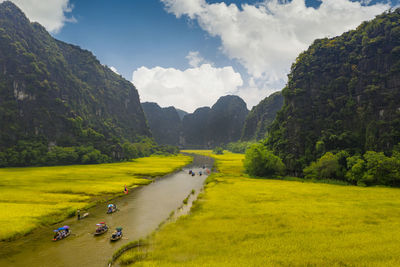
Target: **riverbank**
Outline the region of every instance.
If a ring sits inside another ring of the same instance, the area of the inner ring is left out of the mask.
[[[215,266],[219,265],[240,266],[303,266],[307,265],[318,266],[400,266],[400,257],[398,253],[400,234],[397,230],[400,226],[400,190],[395,188],[369,188],[300,182],[296,181],[253,179],[243,173],[242,162],[244,155],[228,153],[221,155],[212,155],[210,151],[201,151],[197,153],[214,157],[219,172],[213,174],[208,178],[204,193],[194,205],[190,214],[179,219],[174,223],[164,225],[147,240],[148,246],[133,249],[120,256],[119,264],[130,264],[137,263],[141,266]]]
[[[175,171],[190,163],[192,159],[182,154],[174,156],[154,156],[136,159],[129,162],[92,165],[78,165],[47,167],[7,168],[0,168],[0,203],[2,207],[0,211],[0,240],[13,240],[29,233],[39,227],[54,224],[74,215],[77,209],[85,209],[97,203],[122,194],[125,184],[131,189],[153,182],[150,178],[162,176]]]
[[[159,227],[161,223],[171,216],[171,212],[179,209],[186,197],[194,191],[199,193],[207,176],[192,176],[188,174],[189,169],[195,170],[196,174],[205,166],[212,166],[212,159],[194,155],[192,164],[186,165],[183,169],[155,179],[149,185],[139,187],[125,195],[113,199],[112,203],[117,205],[118,211],[111,214],[106,213],[106,203],[101,203],[88,209],[90,216],[82,220],[76,220],[76,218],[70,218],[57,225],[39,228],[25,238],[21,238],[12,242],[0,242],[0,266],[11,266],[15,267],[36,266],[66,267],[83,266],[92,267],[105,266],[116,250],[131,241],[146,237]],[[69,225],[72,233],[67,239],[56,242],[51,241],[53,234],[52,230],[63,225]],[[96,224],[103,221],[111,228],[107,233],[99,236],[92,235],[96,228]],[[110,242],[111,232],[117,227],[123,227],[123,238],[116,242]]]

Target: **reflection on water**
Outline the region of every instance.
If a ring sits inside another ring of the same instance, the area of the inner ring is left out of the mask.
[[[89,210],[90,215],[85,219],[78,221],[74,218],[61,223],[57,227],[66,224],[70,225],[72,233],[67,239],[56,242],[51,241],[53,228],[39,229],[32,234],[13,242],[0,242],[0,266],[14,266],[19,267],[32,266],[67,266],[104,266],[118,248],[128,242],[144,237],[156,229],[159,224],[168,218],[169,214],[182,205],[182,201],[190,194],[193,188],[197,193],[202,188],[206,175],[199,176],[197,172],[202,171],[203,164],[211,169],[212,159],[195,155],[193,163],[181,171],[157,180],[151,184],[132,191],[126,196],[113,200],[120,210],[112,214],[106,214],[106,204],[101,204]],[[99,221],[104,221],[112,228],[102,236],[92,236]],[[111,244],[109,238],[114,228],[119,226],[123,227],[123,239]],[[193,169],[197,174],[193,177],[188,174],[188,169]]]

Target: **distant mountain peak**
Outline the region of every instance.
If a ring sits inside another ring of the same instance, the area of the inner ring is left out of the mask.
[[[172,106],[164,108],[160,107],[157,103],[153,102],[145,102],[141,104],[154,138],[159,144],[177,145],[179,144],[179,140],[181,129],[181,120],[178,113],[174,107]]]
[[[183,128],[184,146],[189,147],[203,147],[201,148],[211,147],[239,140],[241,133],[244,121],[249,111],[248,110],[245,102],[239,97],[235,95],[221,96],[212,107],[202,107],[195,110],[194,113],[185,115],[182,122]]]
[[[20,21],[21,22],[25,22],[29,23],[29,19],[28,19],[23,11],[16,5],[13,2],[9,1],[5,1],[1,3],[0,4],[0,12],[1,16],[0,19],[2,18],[6,18],[11,19],[9,18],[17,19],[17,17]]]

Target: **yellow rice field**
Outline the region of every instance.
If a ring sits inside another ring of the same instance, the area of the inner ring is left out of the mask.
[[[191,158],[183,155],[175,156],[154,156],[137,159],[129,162],[93,165],[81,165],[46,167],[8,168],[0,168],[0,240],[12,238],[29,232],[36,227],[57,222],[74,213],[78,209],[87,207],[103,195],[117,194],[122,193],[125,184],[130,188],[148,184],[151,180],[142,178],[161,176],[174,171],[191,162]]]
[[[254,179],[248,177],[242,173],[242,163],[243,155],[228,153],[216,156],[207,151],[195,152],[215,157],[219,172],[213,174],[203,194],[194,206],[190,215],[182,217],[174,223],[166,224],[148,239],[148,246],[128,251],[120,257],[120,264],[131,264],[135,262],[139,266],[326,266],[400,266],[400,190],[396,188],[371,188],[291,181]]]

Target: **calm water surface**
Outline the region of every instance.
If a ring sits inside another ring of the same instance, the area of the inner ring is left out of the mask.
[[[132,191],[127,195],[113,200],[119,209],[116,213],[106,214],[107,203],[100,204],[90,209],[88,218],[78,221],[73,218],[49,228],[40,229],[29,235],[13,242],[0,242],[0,266],[26,267],[47,266],[61,267],[78,266],[105,266],[115,251],[124,244],[146,236],[157,228],[159,224],[167,219],[170,213],[182,205],[182,200],[186,198],[194,188],[197,192],[202,188],[206,175],[199,176],[198,173],[204,165],[211,169],[212,159],[196,155],[192,164],[185,167],[182,171],[163,177],[148,185]],[[66,224],[71,227],[72,234],[66,239],[56,242],[51,241],[53,234],[52,230]],[[99,221],[104,221],[112,228],[102,236],[92,236]],[[113,243],[109,239],[114,228],[119,226],[123,227],[123,239]],[[192,177],[188,173],[189,168],[196,171],[196,176]]]

